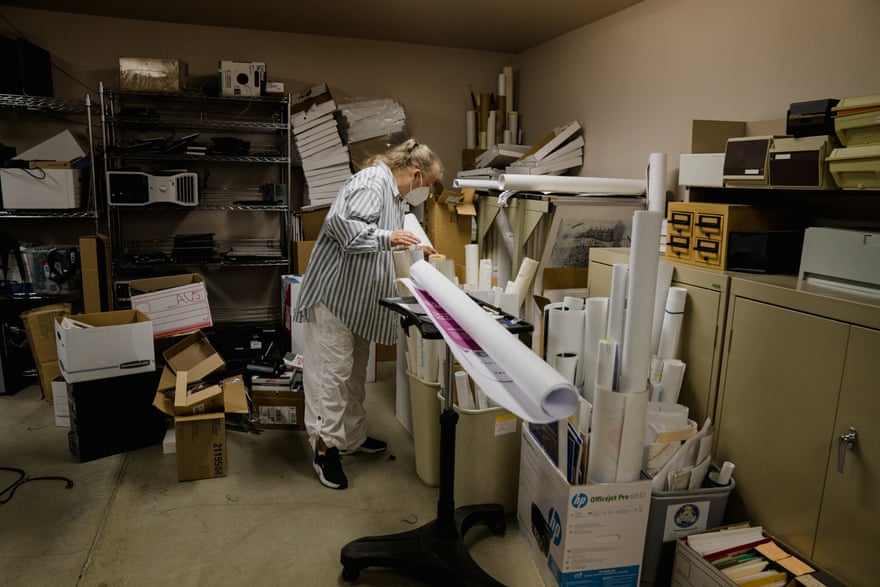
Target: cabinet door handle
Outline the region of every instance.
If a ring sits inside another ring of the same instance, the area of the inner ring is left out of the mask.
[[[857,439],[857,430],[851,426],[847,432],[839,436],[838,445],[838,465],[837,467],[838,473],[844,473],[844,465],[847,449],[851,449],[856,445]]]

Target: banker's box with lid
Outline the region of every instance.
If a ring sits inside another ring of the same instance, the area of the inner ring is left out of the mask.
[[[848,147],[871,144],[880,144],[880,94],[844,98],[833,109],[836,115],[834,121],[835,131],[841,143]]]

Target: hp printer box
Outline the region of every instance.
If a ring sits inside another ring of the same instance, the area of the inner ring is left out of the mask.
[[[527,428],[523,425],[517,517],[519,529],[529,548],[529,552],[545,584],[566,587],[587,587],[607,585],[618,587],[638,587],[651,500],[651,480],[622,483],[571,485],[547,456]]]

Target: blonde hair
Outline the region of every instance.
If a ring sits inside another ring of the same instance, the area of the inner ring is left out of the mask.
[[[440,180],[444,172],[444,167],[442,162],[432,150],[426,145],[418,143],[415,139],[411,138],[383,153],[375,155],[367,161],[366,165],[373,165],[379,162],[386,164],[393,171],[414,167],[424,172],[435,175],[435,180]]]

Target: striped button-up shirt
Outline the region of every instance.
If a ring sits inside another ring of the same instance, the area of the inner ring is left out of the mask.
[[[383,162],[362,170],[350,178],[343,187],[329,210],[310,257],[299,296],[297,311],[304,312],[320,301],[354,333],[367,339],[389,345],[396,341],[398,322],[393,312],[379,305],[379,298],[398,296],[394,283],[395,275],[391,250],[391,233],[404,227],[405,204],[399,194],[397,184],[391,171]]]

